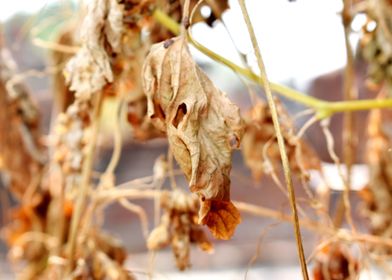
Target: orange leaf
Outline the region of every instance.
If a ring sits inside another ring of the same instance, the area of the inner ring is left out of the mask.
[[[203,224],[208,226],[211,232],[215,238],[226,240],[230,239],[234,233],[236,227],[241,221],[240,213],[231,201],[209,200],[205,200],[202,204],[199,214],[200,219],[199,223]]]

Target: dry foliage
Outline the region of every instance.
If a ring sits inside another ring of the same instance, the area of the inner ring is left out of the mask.
[[[176,260],[176,264],[179,269],[183,270],[190,267],[190,250],[191,243],[195,243],[204,251],[210,252],[213,250],[213,246],[208,240],[202,228],[197,223],[198,217],[198,210],[199,206],[197,197],[187,194],[180,190],[175,190],[171,192],[166,191],[161,194],[160,201],[161,206],[165,213],[162,215],[160,224],[151,232],[147,241],[147,247],[151,250],[158,250],[170,245],[172,248],[174,256]]]
[[[199,221],[209,227],[215,237],[222,239],[227,239],[231,237],[235,228],[240,221],[240,214],[230,201],[230,177],[232,149],[238,147],[243,131],[243,124],[237,107],[217,88],[212,83],[191,58],[188,47],[182,37],[177,37],[152,46],[143,68],[144,89],[148,99],[148,114],[158,128],[166,132],[171,150],[189,182],[190,190],[198,194],[201,200],[201,206],[199,214]]]
[[[53,156],[54,161],[62,167],[63,181],[66,191],[70,191],[75,190],[81,183],[81,176],[83,161],[86,151],[86,145],[91,139],[91,134],[89,128],[91,124],[92,115],[91,102],[83,102],[78,100],[68,107],[65,113],[62,113],[58,116],[55,128],[56,138],[56,150]]]
[[[242,141],[242,151],[246,165],[251,169],[254,179],[259,180],[263,174],[270,174],[275,172],[281,165],[279,149],[274,128],[270,111],[267,105],[260,100],[245,117],[246,126],[244,135]],[[283,136],[285,141],[290,167],[293,173],[306,179],[308,178],[307,170],[314,169],[320,170],[320,161],[310,146],[309,146],[301,139],[294,134],[294,127],[288,115],[280,103],[278,109],[281,120]]]
[[[4,171],[8,178],[10,191],[17,197],[21,198],[27,191],[30,195],[40,184],[41,174],[44,166],[45,156],[41,141],[40,122],[40,116],[36,105],[32,100],[26,87],[22,84],[11,80],[16,71],[16,66],[8,50],[4,47],[0,45],[0,144],[0,171]]]
[[[82,244],[77,248],[76,255],[78,262],[76,267],[72,275],[73,279],[81,280],[86,279],[99,279],[122,280],[129,280],[136,279],[131,272],[126,270],[123,266],[123,264],[127,256],[127,254],[120,241],[107,234],[103,233],[101,229],[91,229],[91,230]],[[46,275],[47,279],[51,279],[52,275]]]
[[[280,153],[269,108],[261,101],[253,105],[249,113],[243,119],[238,108],[222,91],[218,89],[193,59],[189,49],[186,31],[190,24],[202,22],[212,26],[229,7],[227,0],[189,1],[190,10],[183,16],[186,1],[178,0],[95,0],[90,1],[83,19],[80,36],[75,36],[75,27],[64,29],[58,38],[58,45],[77,46],[76,55],[62,53],[60,49],[53,54],[54,63],[61,69],[64,65],[63,77],[56,74],[54,92],[58,102],[59,111],[46,148],[42,143],[39,113],[26,88],[16,78],[15,64],[0,40],[0,169],[5,175],[5,183],[13,195],[20,199],[18,207],[10,211],[11,221],[2,231],[9,248],[9,256],[12,261],[23,264],[18,275],[19,279],[136,279],[123,265],[128,254],[120,241],[102,231],[103,209],[109,204],[116,201],[124,207],[140,215],[148,249],[154,251],[171,246],[178,269],[185,270],[191,266],[190,253],[192,243],[209,253],[214,249],[202,227],[206,224],[214,238],[227,240],[231,238],[242,219],[230,196],[230,178],[233,150],[241,147],[245,162],[257,181],[264,174],[275,176],[281,168]],[[323,247],[315,256],[313,275],[315,280],[335,280],[354,279],[363,268],[348,246],[339,241],[358,242],[371,241],[373,252],[390,254],[392,196],[391,186],[392,178],[391,137],[386,110],[372,112],[369,125],[368,162],[371,177],[368,187],[361,193],[366,205],[365,215],[369,218],[371,236],[306,219],[300,224],[320,233],[321,240],[326,237],[339,240]],[[132,128],[132,138],[143,141],[158,137],[167,138],[170,150],[187,180],[191,193],[176,187],[173,166],[160,158],[153,167],[154,173],[149,179],[138,178],[115,189],[116,178],[114,171],[121,155],[122,133],[120,125],[126,117]],[[366,1],[366,16],[377,23],[376,29],[369,29],[370,21],[366,24],[361,41],[364,55],[370,64],[369,72],[372,79],[379,84],[390,83],[392,54],[391,39],[391,1],[370,1]],[[321,172],[320,161],[311,148],[297,135],[289,115],[276,98],[276,103],[291,170],[304,182],[309,178],[308,170],[315,169]],[[111,160],[103,174],[94,173],[95,145],[100,134],[99,127],[103,104],[112,100],[118,105],[115,118],[118,123],[113,127],[114,149]],[[143,208],[131,202],[132,198],[156,198],[156,215],[162,209],[160,221],[148,236],[148,222]],[[273,210],[238,202],[236,206],[249,213],[289,221],[293,218]],[[154,15],[154,9],[159,9],[178,23],[182,21],[182,34],[176,38]],[[309,202],[317,217],[326,221],[329,205],[320,201]],[[205,18],[201,12],[203,5],[211,9],[211,14]],[[168,191],[164,180],[170,176],[172,189]],[[320,191],[327,202],[329,192],[324,190]],[[188,14],[193,14],[193,22],[189,22]]]
[[[65,74],[70,90],[75,91],[75,96],[81,100],[89,100],[93,94],[101,90],[108,83],[114,82],[113,72],[111,66],[111,55],[121,51],[123,30],[123,5],[119,4],[116,0],[98,0],[89,2],[88,12],[81,28],[82,32],[81,36],[82,46],[75,56],[69,61],[66,67]]]

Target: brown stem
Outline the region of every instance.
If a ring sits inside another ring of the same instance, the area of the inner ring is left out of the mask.
[[[287,186],[294,224],[294,229],[298,252],[303,278],[307,280],[309,279],[303,246],[297,210],[294,188],[293,186],[290,167],[285,146],[285,142],[282,134],[276,107],[273,98],[270,86],[265,69],[264,63],[260,51],[253,27],[249,17],[248,12],[244,0],[239,0],[240,5],[244,19],[246,23],[251,40],[256,56],[261,74],[261,80],[264,87],[271,113],[276,134],[284,172],[284,174]]]
[[[80,187],[80,191],[78,195],[73,216],[71,222],[68,247],[68,252],[70,269],[72,269],[76,243],[77,232],[79,228],[82,217],[86,204],[87,196],[89,192],[90,188],[90,181],[92,172],[94,155],[95,150],[96,146],[97,137],[99,126],[99,117],[102,98],[101,97],[101,92],[97,92],[95,98],[95,102],[94,102],[91,138],[88,144],[86,156],[85,156],[83,165],[82,174],[82,178]]]
[[[352,182],[351,178],[352,166],[354,164],[356,156],[355,151],[356,153],[357,140],[355,136],[355,116],[353,112],[345,112],[343,116],[342,146],[343,156],[343,160],[347,170],[345,188],[338,202],[334,221],[335,227],[340,227],[343,222],[343,217],[345,216],[347,221],[353,230],[355,227],[351,215],[351,208],[349,198]],[[347,61],[344,73],[343,95],[344,101],[350,101],[358,99],[358,91],[355,82],[355,72],[354,57],[351,45],[349,40],[351,21],[352,21],[351,12],[352,0],[344,0],[344,6],[342,14],[342,20],[344,28],[344,32],[346,52]]]

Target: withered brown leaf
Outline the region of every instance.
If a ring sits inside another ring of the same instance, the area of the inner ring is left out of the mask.
[[[274,127],[272,120],[271,113],[266,103],[259,101],[245,117],[246,127],[242,142],[242,151],[245,163],[250,169],[255,180],[259,180],[264,175],[272,172],[281,166],[280,154]],[[277,108],[279,113],[279,117],[283,126],[283,135],[289,160],[290,167],[296,175],[302,176],[302,178],[307,179],[308,175],[307,171],[311,169],[320,170],[320,161],[311,147],[303,140],[296,137],[294,130],[294,126],[291,122],[289,117],[282,104],[276,99]]]
[[[147,247],[151,250],[158,250],[170,245],[173,251],[177,266],[180,270],[184,270],[190,266],[190,249],[191,243],[197,244],[202,251],[211,252],[213,248],[212,244],[207,237],[201,226],[197,224],[198,200],[195,196],[178,189],[171,192],[163,191],[160,197],[160,203],[164,211],[160,223],[150,234],[147,241]]]
[[[70,90],[75,92],[76,97],[87,100],[91,98],[91,95],[103,89],[106,84],[113,82],[114,78],[111,66],[111,54],[120,52],[121,46],[121,39],[124,32],[123,19],[123,12],[124,6],[115,0],[98,0],[89,2],[88,10],[81,29],[81,40],[82,46],[78,51],[68,62],[64,72]],[[107,44],[112,49],[108,52]]]
[[[238,107],[234,104],[218,89],[214,85],[196,64],[192,58],[187,45],[182,37],[170,38],[170,44],[164,42],[153,45],[143,67],[143,87],[148,99],[148,115],[156,127],[166,132],[171,150],[189,182],[191,191],[197,193],[202,200],[199,215],[199,222],[208,225],[215,237],[222,239],[229,239],[232,235],[236,226],[241,221],[238,211],[230,201],[230,181],[231,159],[232,149],[239,146],[240,140],[243,133],[243,124]]]

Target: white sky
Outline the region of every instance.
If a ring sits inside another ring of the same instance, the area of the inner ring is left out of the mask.
[[[6,20],[16,13],[19,12],[31,12],[29,13],[37,12],[42,9],[49,3],[63,1],[69,1],[67,0],[0,0],[0,21],[2,21]]]
[[[270,79],[276,81],[286,80],[291,78],[304,81],[310,78],[342,67],[345,63],[345,57],[344,34],[339,13],[342,8],[342,0],[299,0],[292,2],[286,0],[247,0],[247,6],[255,30]],[[207,46],[226,57],[239,63],[240,61],[224,28],[221,24],[213,30],[201,26],[194,29],[194,37]],[[251,55],[250,60],[251,65],[256,69],[256,60],[252,54],[252,48],[237,0],[230,1],[231,8],[224,16],[224,20],[240,50],[246,54]]]
[[[343,66],[345,62],[345,53],[343,31],[339,14],[342,7],[342,0],[298,0],[292,3],[287,0],[247,0],[248,9],[258,38],[269,76],[271,80],[278,81],[289,79],[303,81],[315,76],[328,72]],[[219,25],[212,29],[202,26],[195,27],[193,33],[195,38],[205,45],[226,57],[239,63],[237,54],[223,26]],[[230,1],[231,9],[224,15],[224,19],[239,49],[250,56],[251,65],[256,65],[255,60],[252,56],[252,50],[237,0]],[[37,12],[45,7],[48,3],[58,1],[72,1],[70,0],[0,0],[0,20],[4,20],[10,17],[15,13],[19,11]]]

